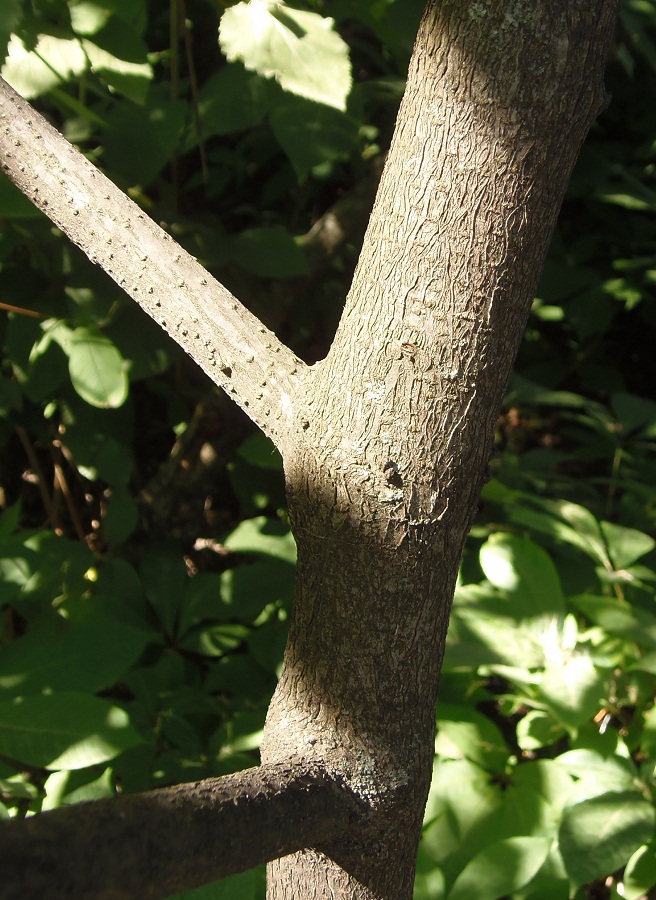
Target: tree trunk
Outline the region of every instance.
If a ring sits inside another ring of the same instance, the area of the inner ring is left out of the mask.
[[[328,358],[311,368],[303,364],[203,270],[85,161],[20,100],[0,90],[0,160],[5,171],[59,226],[118,281],[256,421],[282,450],[298,558],[297,590],[284,667],[267,718],[261,757],[267,771],[295,773],[241,799],[256,829],[278,820],[283,804],[258,819],[278,791],[292,791],[295,805],[309,778],[324,785],[312,798],[304,849],[269,864],[269,898],[404,900],[412,895],[417,846],[432,767],[435,705],[450,606],[462,548],[485,477],[497,414],[568,179],[588,127],[604,103],[602,76],[619,0],[445,0],[430,3],[422,21],[396,131],[346,308]],[[48,885],[54,866],[79,874],[74,841],[53,841],[39,872]],[[290,840],[258,841],[248,864],[300,846],[296,832]],[[99,836],[96,845],[103,889],[112,863],[120,856],[120,836],[107,848]],[[317,823],[316,806],[324,797],[332,812],[343,802],[349,805],[324,829]],[[146,842],[151,869],[161,866],[158,849],[139,828],[124,838]],[[184,879],[172,874],[168,886],[193,885],[193,845],[188,847]],[[215,872],[238,871],[239,862],[213,865],[205,847],[203,881]],[[12,860],[11,837],[3,884],[10,892],[20,876],[5,875]],[[40,828],[55,832],[58,813],[44,815]],[[116,896],[140,896],[138,886],[126,893],[118,870]],[[253,774],[234,778],[235,788],[253,783]],[[21,825],[12,823],[6,830],[21,842]],[[202,786],[191,786],[190,797],[202,796]],[[175,815],[182,791],[170,801]]]
[[[446,0],[429,4],[421,24],[397,126],[351,291],[330,354],[305,376],[301,417],[306,426],[297,445],[285,458],[290,510],[299,556],[295,605],[283,671],[268,716],[261,756],[266,763],[286,758],[319,759],[369,802],[375,814],[367,827],[329,844],[269,864],[269,898],[410,898],[412,893],[418,839],[431,774],[437,688],[458,564],[488,465],[496,419],[568,179],[587,130],[604,103],[602,76],[616,12],[615,0],[543,3],[527,0],[476,3]]]

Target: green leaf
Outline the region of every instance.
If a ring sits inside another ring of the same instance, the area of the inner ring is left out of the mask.
[[[307,274],[308,268],[304,253],[285,229],[279,226],[268,228],[249,229],[236,236],[231,237],[229,241],[229,251],[232,259],[245,269],[262,277],[288,277]]]
[[[227,538],[224,543],[225,547],[233,552],[275,557],[289,563],[296,564],[296,547],[294,539],[288,527],[277,520],[261,516],[251,519],[242,521]]]
[[[29,50],[18,36],[13,35],[9,44],[7,59],[2,70],[2,77],[24,98],[30,100],[83,73],[88,65],[84,52],[77,39],[65,39],[46,34],[39,36],[38,42],[34,50]]]
[[[532,314],[543,321],[547,322],[562,321],[565,317],[565,313],[562,307],[553,305],[545,305],[540,300],[535,299],[531,310]],[[560,395],[566,392],[553,392],[558,400],[561,399]],[[571,396],[578,397],[578,395],[569,395]],[[582,400],[585,398],[578,398]]]
[[[644,714],[643,730],[640,748],[641,752],[647,759],[656,760],[656,707],[653,707]]]
[[[23,401],[22,389],[18,382],[5,377],[0,376],[0,417],[4,417],[12,411],[20,412]]]
[[[603,700],[605,687],[603,680],[598,674],[589,656],[579,655],[562,662],[553,663],[546,667],[539,686],[540,697],[545,701],[563,725],[570,729],[575,729],[598,712]]]
[[[610,792],[585,800],[566,809],[559,834],[559,846],[569,876],[575,885],[582,885],[611,874],[625,865],[635,852],[652,838],[655,821],[654,808],[636,791]]]
[[[430,828],[430,835],[425,834],[425,841],[435,863],[441,866],[450,857],[464,849],[469,851],[469,857],[479,848],[472,845],[471,836],[482,830],[487,833],[485,825],[501,804],[500,790],[491,782],[489,774],[469,760],[442,760],[437,758],[434,767],[433,778],[426,807],[424,821]],[[488,836],[480,848],[489,842]]]
[[[46,695],[34,695],[0,703],[0,753],[25,764],[53,769],[80,769],[110,760],[126,749],[142,742],[141,738],[131,725],[125,711],[101,699],[80,692],[63,692]]]
[[[287,640],[288,630],[288,622],[284,616],[274,616],[263,625],[253,630],[248,641],[248,648],[250,653],[263,669],[269,672],[279,674],[281,661]]]
[[[626,866],[623,879],[623,891],[622,896],[627,900],[641,900],[656,884],[656,845],[653,840],[649,844],[641,847],[632,855]]]
[[[0,548],[0,603],[10,603],[22,591],[23,587],[29,583],[33,573],[38,567],[38,557],[34,552],[24,547],[19,539],[4,542]]]
[[[625,305],[627,311],[631,310],[639,304],[644,299],[644,295],[643,291],[639,290],[629,281],[623,278],[607,279],[603,285],[604,292]]]
[[[0,14],[0,66],[4,63],[8,43],[10,36],[18,23],[20,14],[20,0],[4,0]]]
[[[221,578],[217,573],[207,572],[201,572],[186,580],[184,590],[184,595],[180,612],[179,633],[182,634],[200,623],[224,618],[223,613],[220,588]]]
[[[507,778],[494,780],[479,767],[464,760],[450,762],[440,760],[436,763],[426,811],[423,843],[425,852],[442,871],[447,885],[452,885],[474,857],[490,846],[491,842],[520,837],[542,838],[552,842],[557,835],[563,805],[574,781],[550,760],[532,762],[509,768]]]
[[[190,891],[186,891],[176,895],[172,900],[260,900],[263,896],[263,889],[266,870],[263,867],[229,877],[222,880]]]
[[[141,581],[135,570],[124,560],[115,556],[103,564],[99,571],[94,591],[94,599],[101,605],[107,614],[140,630],[148,630],[154,643],[159,637],[152,629],[152,614],[151,609],[145,598]]]
[[[495,533],[482,546],[480,553],[481,567],[490,582],[501,589],[520,596],[527,617],[549,614],[565,615],[565,603],[557,571],[547,552],[528,538],[506,533]]]
[[[560,407],[584,408],[590,406],[590,401],[581,395],[570,392],[550,390],[515,373],[512,377],[511,384],[511,389],[505,401],[508,404],[521,402],[530,404]]]
[[[70,392],[70,396],[62,405],[62,419],[65,426],[66,444],[82,474],[91,480],[101,478],[113,486],[125,486],[129,481],[132,469],[132,451],[131,444],[134,427],[131,405],[129,401],[116,409],[103,409],[90,405],[77,395]]]
[[[108,128],[105,135],[104,162],[132,185],[148,186],[169,161],[179,141],[188,113],[188,105],[182,101],[172,101],[159,90],[152,88],[145,105],[130,103],[116,104],[107,116]]]
[[[125,362],[118,349],[110,339],[95,327],[76,327],[71,336],[69,350],[69,372],[73,386],[80,397],[93,406],[100,408],[118,408],[124,403],[128,395],[129,385]]]
[[[234,618],[244,622],[253,622],[266,606],[273,602],[280,601],[287,606],[291,606],[294,588],[295,568],[287,562],[281,562],[276,559],[266,559],[249,565],[236,567],[221,574],[221,608],[219,612],[220,616]]]
[[[478,900],[495,900],[499,897],[514,893],[531,880],[539,870],[546,858],[553,842],[549,837],[511,837],[491,844],[473,858],[461,872],[447,896],[447,900],[470,900],[474,897]]]
[[[23,193],[23,192],[12,183],[4,173],[0,172],[0,216],[10,218],[34,218],[42,216],[40,212]]]
[[[112,16],[113,12],[107,3],[97,2],[97,0],[72,0],[69,5],[71,22],[71,26],[76,33],[82,35],[90,35],[95,33],[105,26]]]
[[[127,3],[122,1],[102,0],[98,3],[84,0],[71,6],[71,20],[74,31],[83,37],[81,42],[93,70],[111,89],[119,92],[140,104],[144,102],[153,76],[153,70],[148,58],[148,47],[140,35],[141,24],[144,19],[143,2]]]
[[[572,797],[575,802],[589,799],[603,795],[610,791],[628,791],[635,790],[636,769],[631,760],[617,755],[603,755],[595,750],[581,748],[565,752],[554,760],[554,764],[565,771],[571,776],[577,779]]]
[[[147,599],[155,610],[167,635],[171,638],[178,634],[181,610],[189,579],[184,563],[176,545],[152,547],[141,562],[140,571]]]
[[[260,123],[269,110],[271,102],[271,85],[259,76],[249,73],[240,64],[228,64],[212,75],[200,90],[198,111],[201,119],[203,136],[207,137],[214,134],[224,134],[249,129]],[[197,142],[197,134],[192,142]]]
[[[612,568],[599,522],[591,512],[582,506],[566,501],[555,501],[532,497],[526,497],[528,501],[540,506],[542,510],[535,510],[523,505],[515,505],[509,513],[512,521],[546,534],[557,541],[561,541],[579,549],[599,564],[609,569]]]
[[[68,0],[72,26],[74,31],[79,34],[86,35],[94,34],[109,23],[117,19],[129,24],[133,33],[138,34],[142,33],[145,20],[144,0]]]
[[[31,776],[27,773],[22,773],[0,778],[0,790],[4,796],[5,803],[13,805],[18,801],[35,800],[38,798],[40,792],[36,785],[27,780]],[[3,775],[12,769],[3,761],[2,769]],[[0,818],[4,817],[0,812]]]
[[[86,592],[89,586],[84,575],[93,563],[93,555],[87,546],[78,542],[69,541],[46,530],[13,536],[0,544],[0,598],[4,601],[17,594],[20,599],[20,611],[26,618],[31,618],[27,605],[29,600],[40,601],[49,607],[56,599],[60,604]]]
[[[60,770],[52,773],[47,779],[44,785],[46,795],[40,811],[45,811],[66,805],[114,797],[116,793],[112,777],[112,770],[108,766],[98,778],[92,777],[95,769],[85,770]]]
[[[90,480],[103,479],[113,486],[124,486],[128,484],[132,470],[131,448],[113,437],[106,437],[90,432],[85,435],[81,430],[86,416],[77,416],[77,421],[74,427],[67,430],[67,444],[73,453],[79,472]]]
[[[574,786],[574,778],[552,759],[540,759],[532,761],[523,762],[512,770],[511,783],[520,794],[529,789],[534,791],[546,801],[553,810],[555,814],[559,817]]]
[[[603,202],[623,207],[629,210],[646,211],[652,211],[656,210],[656,198],[653,192],[641,186],[636,186],[633,191],[628,189],[624,191],[600,190],[595,191],[595,197],[599,200]]]
[[[145,43],[127,26],[116,19],[112,19],[109,25],[91,39],[83,39],[82,43],[94,72],[109,86],[140,105],[145,102],[153,75],[153,70],[147,59],[148,52]]]
[[[3,649],[0,655],[0,689],[10,696],[24,696],[28,694],[58,691],[94,691],[112,686],[139,656],[149,639],[149,634],[119,622],[92,608],[85,608],[79,621],[49,616],[31,626],[25,635],[16,639]]]
[[[282,471],[282,461],[277,451],[272,455],[270,446],[268,450],[264,440],[262,444],[247,445],[245,453],[250,459],[246,460],[239,450],[233,462],[228,464],[228,473],[231,487],[239,501],[242,511],[242,515],[246,518],[260,514],[263,510],[280,509],[285,503],[284,479]]]
[[[425,844],[422,840],[419,846],[413,892],[413,900],[433,900],[444,897],[446,892],[444,874],[434,863],[426,850]]]
[[[656,675],[656,651],[652,651],[647,653],[646,653],[630,665],[629,670],[647,672],[653,675]]]
[[[303,179],[314,168],[346,159],[352,154],[357,143],[359,131],[359,122],[351,116],[331,108],[317,105],[303,99],[289,97],[283,102],[277,104],[270,116],[271,127],[278,142],[289,158],[299,179]]]
[[[600,524],[612,561],[615,570],[624,569],[640,558],[653,550],[656,545],[656,541],[648,535],[640,531],[603,520]]]
[[[139,515],[137,504],[128,492],[120,489],[114,489],[109,497],[102,523],[104,535],[108,543],[114,548],[125,541],[134,531],[138,523]]]
[[[315,13],[294,9],[277,0],[251,0],[231,7],[222,16],[219,35],[221,47],[229,61],[241,60],[247,68],[265,77],[274,77],[284,89],[317,102],[327,104],[343,110],[351,87],[351,76],[348,46],[333,29],[334,22]]]
[[[196,654],[209,657],[222,657],[227,651],[237,649],[250,634],[250,630],[243,625],[234,623],[209,624],[203,622],[187,631],[177,644],[183,649]]]
[[[20,500],[14,504],[6,507],[0,514],[0,541],[4,541],[4,539],[9,537],[17,528],[19,523],[22,511],[22,504]]]
[[[438,729],[435,747],[436,751],[441,757],[454,759],[467,758],[486,769],[494,771],[503,771],[508,763],[509,751],[502,734],[496,725],[486,716],[474,709],[447,703],[440,703],[438,711]]]
[[[517,722],[516,735],[518,744],[524,750],[531,751],[552,745],[562,738],[565,732],[559,722],[552,716],[540,710],[530,710]]]
[[[172,343],[167,334],[135,304],[124,304],[119,311],[112,316],[112,320],[104,329],[104,333],[113,340],[125,359],[130,361],[129,375],[131,384],[155,374],[161,374],[166,371],[170,363]]]
[[[623,431],[628,434],[644,427],[652,425],[656,419],[656,402],[624,392],[616,392],[611,396],[610,403],[612,409],[622,426]]]
[[[222,755],[237,752],[258,749],[261,742],[265,714],[262,710],[244,713],[239,713],[227,724],[219,728],[213,738],[220,746]]]
[[[268,470],[282,471],[282,457],[272,441],[261,432],[257,432],[241,444],[237,452],[239,456],[251,465]]]
[[[596,560],[602,565],[607,566],[609,562],[605,544],[601,530],[600,524],[593,514],[583,506],[563,500],[559,500],[548,503],[549,508],[572,528],[575,534],[580,537],[580,545],[591,558]]]
[[[39,324],[39,329],[43,331],[42,335],[34,340],[30,348],[26,367],[17,368],[16,374],[22,390],[28,399],[38,403],[56,396],[59,389],[69,382],[68,362],[65,348],[62,352],[62,347],[70,338],[71,330],[62,323],[58,324],[53,320],[47,320]],[[9,323],[9,329],[21,318],[26,326],[25,317],[18,317]],[[18,324],[15,330],[20,334],[21,329]]]
[[[633,606],[615,597],[596,596],[587,594],[575,595],[570,598],[573,605],[578,609],[593,623],[611,634],[633,641],[643,648],[656,648],[656,616],[642,609],[638,605]]]
[[[514,667],[520,661],[522,669],[526,670],[544,665],[545,653],[538,633],[528,625],[520,624],[515,618],[484,610],[477,614],[476,609],[454,609],[449,632],[449,666],[506,664]]]
[[[499,840],[512,837],[545,837],[555,839],[560,821],[560,810],[558,804],[553,802],[551,798],[547,799],[537,787],[515,777],[516,769],[509,769],[511,773],[508,781],[502,782],[501,803],[493,818],[490,818],[485,846],[492,840]]]
[[[650,25],[653,27],[654,15],[654,7],[650,0],[629,0],[629,2],[623,5],[620,11],[621,21],[625,32],[629,37],[632,48],[645,60],[654,73],[656,70],[656,45]]]
[[[231,694],[243,701],[251,707],[255,704],[261,705],[269,700],[275,684],[275,677],[269,672],[262,668],[249,654],[237,653],[225,655],[217,659],[210,669],[204,686],[207,693],[218,692],[225,696]]]

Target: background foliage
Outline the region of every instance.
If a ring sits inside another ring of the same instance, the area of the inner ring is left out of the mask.
[[[656,529],[656,401],[652,363],[656,326],[656,7],[654,0],[627,0],[608,77],[613,102],[592,130],[569,190],[498,429],[498,457],[463,559],[442,683],[435,765],[416,882],[417,900],[656,897],[655,817]],[[280,461],[272,447],[155,326],[4,179],[0,183],[0,599],[0,816],[21,816],[79,801],[230,772],[256,763],[261,729],[281,658],[293,588],[295,549],[287,524]],[[4,0],[0,14],[2,74],[309,363],[325,354],[347,290],[393,123],[422,4],[417,0],[310,0],[293,8],[265,0],[240,5],[185,0]],[[187,896],[246,900],[263,897],[263,873],[257,870]],[[257,44],[253,23],[256,18],[267,40]]]

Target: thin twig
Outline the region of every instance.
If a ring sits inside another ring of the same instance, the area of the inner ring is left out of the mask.
[[[55,482],[64,499],[72,523],[77,536],[80,542],[89,544],[89,541],[83,529],[64,473],[61,464],[54,460],[54,470]]]
[[[187,66],[191,88],[194,122],[196,130],[203,182],[206,185],[208,181],[208,168],[200,114],[198,85],[193,55],[193,50],[190,32],[186,25],[186,13],[185,0],[180,0],[180,23],[183,33]]]
[[[0,309],[32,317],[39,318],[45,318],[44,314],[39,312],[21,307],[16,306],[2,302],[0,302]]]
[[[25,452],[29,464],[36,477],[36,481],[49,524],[52,529],[56,530],[58,525],[55,507],[53,500],[46,486],[46,481],[45,476],[31,441],[25,429],[21,426],[16,426],[16,432]]]

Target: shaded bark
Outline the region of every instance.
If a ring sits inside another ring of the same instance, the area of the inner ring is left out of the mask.
[[[305,847],[308,840],[319,843],[366,820],[368,812],[346,787],[316,767],[286,764],[257,767],[231,775],[120,798],[87,803],[46,813],[14,823],[0,822],[2,898],[93,898],[97,900],[148,900],[196,887],[248,869]]]
[[[179,277],[169,258],[173,244],[147,224],[142,211],[105,216],[101,209],[111,190],[89,171],[80,182],[76,161],[47,180],[40,170],[45,156],[23,156],[39,140],[23,121],[19,130],[11,118],[29,115],[16,99],[0,108],[0,158],[4,170],[60,224],[92,258],[100,261],[243,406],[280,447],[284,459],[292,521],[299,552],[296,597],[283,671],[268,715],[262,751],[264,765],[311,765],[348,790],[368,811],[368,817],[322,834],[308,827],[300,848],[286,844],[274,855],[300,850],[269,864],[269,898],[346,898],[404,900],[411,897],[417,848],[432,764],[435,704],[452,595],[462,549],[485,476],[497,412],[510,373],[565,188],[585,134],[605,101],[602,78],[619,0],[445,0],[429,3],[421,26],[395,133],[357,271],[329,357],[311,368],[301,364],[218,286],[206,297],[188,287],[203,281],[192,260],[182,276],[180,307],[172,296],[173,320],[148,299],[159,292],[159,280]],[[146,269],[144,257],[165,249],[161,271]],[[185,888],[196,864],[192,855],[178,863]],[[93,213],[81,235],[75,224],[89,203]],[[225,365],[208,365],[213,340]],[[99,838],[93,854],[114,860]],[[150,839],[147,832],[134,838],[144,854]],[[100,235],[94,216],[110,225]],[[192,339],[184,332],[192,308]]]
[[[446,0],[429,4],[419,32],[396,129],[352,287],[329,356],[306,375],[303,418],[309,426],[285,460],[291,517],[298,546],[297,592],[283,671],[267,718],[262,753],[266,762],[297,754],[343,774],[358,795],[369,798],[377,814],[367,828],[269,866],[269,898],[410,898],[417,847],[432,767],[435,703],[452,597],[464,541],[474,515],[492,447],[494,426],[569,177],[589,126],[604,104],[603,72],[617,7],[614,0],[544,3],[527,0],[467,3]]]

